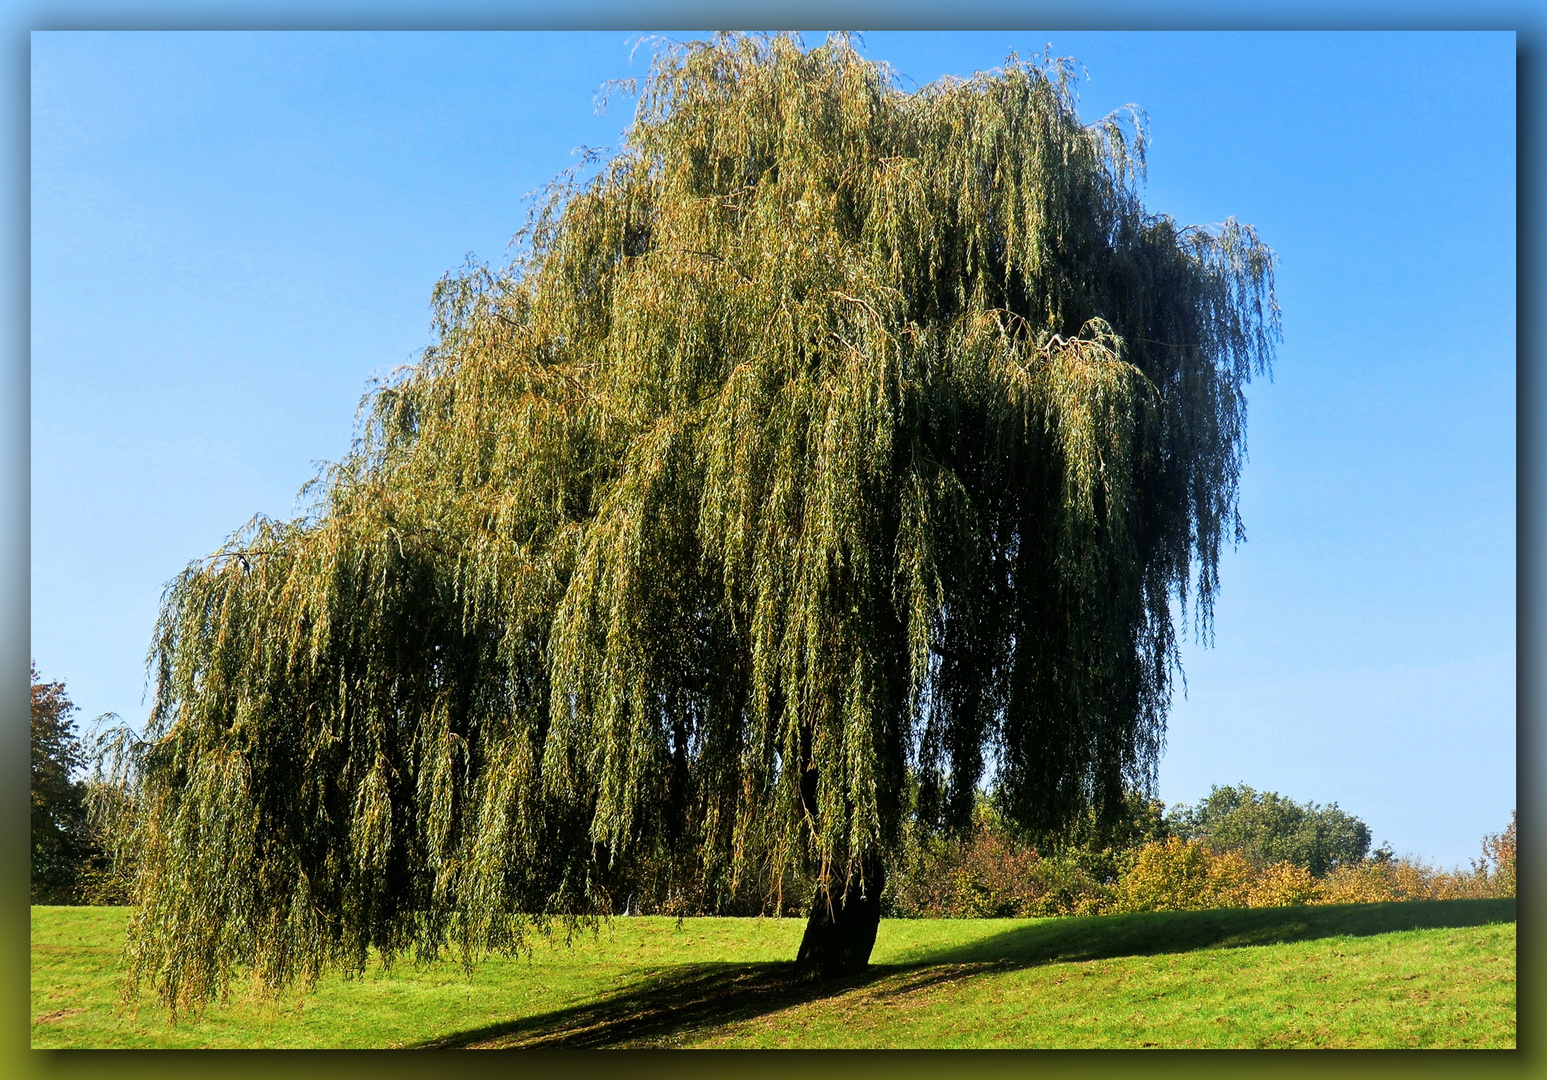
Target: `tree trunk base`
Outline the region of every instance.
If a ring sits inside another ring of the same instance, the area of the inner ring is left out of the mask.
[[[816,889],[811,911],[797,958],[797,966],[808,975],[823,979],[840,977],[861,972],[867,968],[878,930],[881,907],[880,899],[885,880],[884,868],[878,854],[871,853],[862,857],[864,884],[862,893],[859,872],[854,873],[842,887],[826,891],[819,885]]]

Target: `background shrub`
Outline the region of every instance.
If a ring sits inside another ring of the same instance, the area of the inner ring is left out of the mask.
[[[931,830],[916,820],[907,824],[883,897],[883,913],[888,917],[917,918],[1028,917],[1098,914],[1109,909],[1117,882],[1125,868],[1134,844],[1164,834],[1163,803],[1131,795],[1114,818],[1103,822],[1090,815],[1057,834],[1029,834],[1011,827],[997,809],[993,795],[978,800],[970,828],[963,835]]]
[[[1319,882],[1306,868],[1285,861],[1267,866],[1257,873],[1246,889],[1245,900],[1247,907],[1278,907],[1312,903],[1319,894]]]
[[[1046,889],[1037,852],[1014,836],[987,805],[975,809],[971,829],[964,835],[927,832],[915,823],[904,832],[904,841],[882,896],[883,913],[891,917],[920,918],[1027,917],[1039,913]]]
[[[1502,833],[1488,835],[1483,842],[1483,859],[1474,867],[1488,879],[1495,894],[1502,896],[1515,896],[1516,889],[1517,813],[1512,811],[1510,823]]]
[[[1516,823],[1483,841],[1483,857],[1468,870],[1444,870],[1394,855],[1386,845],[1370,854],[1368,827],[1337,808],[1303,804],[1241,785],[1214,789],[1208,801],[1163,816],[1160,803],[1133,798],[1125,821],[1100,827],[1092,820],[1036,843],[1006,827],[989,797],[979,804],[969,833],[953,837],[910,826],[883,895],[883,910],[888,917],[1044,917],[1125,912],[1514,896]]]
[[[1216,851],[1201,841],[1172,837],[1165,841],[1146,844],[1139,848],[1117,885],[1111,910],[1123,912],[1178,910],[1245,906],[1255,875],[1251,861],[1240,850]]]

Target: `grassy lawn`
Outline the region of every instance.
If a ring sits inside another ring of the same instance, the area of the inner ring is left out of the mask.
[[[34,1047],[700,1046],[817,1047],[1514,1047],[1516,1039],[1515,901],[1470,900],[1173,913],[1048,920],[883,921],[869,974],[841,982],[817,985],[791,979],[790,963],[803,929],[800,920],[621,918],[568,947],[537,944],[529,958],[492,958],[468,976],[456,965],[373,967],[360,980],[327,979],[308,996],[265,1001],[247,990],[174,1028],[151,1000],[126,1008],[118,1005],[118,958],[126,917],[122,908],[32,908],[31,1040]]]

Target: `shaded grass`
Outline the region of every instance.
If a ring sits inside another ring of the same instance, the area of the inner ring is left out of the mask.
[[[938,934],[893,937],[884,955],[878,950],[877,959],[884,963],[927,964],[1009,961],[1019,965],[1091,960],[1124,956],[1149,956],[1198,950],[1271,945],[1333,937],[1382,935],[1403,931],[1474,926],[1515,922],[1516,899],[1506,898],[1143,913],[1095,917],[1028,920],[977,920],[987,933],[942,948]],[[939,923],[932,920],[918,920],[921,928]]]
[[[453,964],[371,970],[357,981],[324,980],[306,1000],[265,1001],[249,993],[173,1029],[150,1003],[137,1013],[114,1008],[124,915],[111,909],[44,909],[33,911],[33,1045],[424,1046],[1511,1046],[1515,1045],[1515,901],[1465,900],[1027,920],[887,920],[882,926],[870,973],[825,984],[799,980],[790,962],[802,928],[799,920],[622,918],[568,949],[537,945],[530,959],[493,959],[467,976]]]

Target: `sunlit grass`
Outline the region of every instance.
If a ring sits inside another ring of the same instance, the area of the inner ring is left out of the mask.
[[[983,1047],[987,1046],[1515,1046],[1515,902],[1483,900],[1173,913],[1053,920],[884,921],[869,976],[824,985],[794,981],[789,967],[803,927],[799,920],[626,918],[566,946],[539,944],[528,958],[495,958],[466,973],[455,963],[370,969],[361,980],[326,979],[310,993],[266,1001],[245,987],[195,1020],[171,1025],[154,1001],[119,1006],[118,956],[127,913],[111,908],[34,908],[32,912],[32,1046],[315,1047],[578,1045]]]

